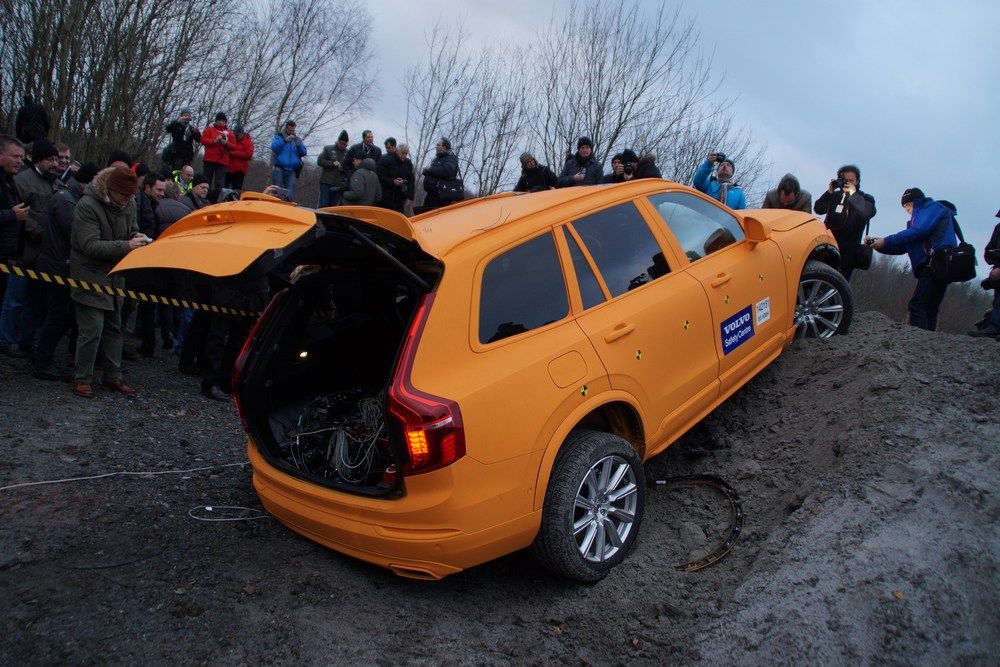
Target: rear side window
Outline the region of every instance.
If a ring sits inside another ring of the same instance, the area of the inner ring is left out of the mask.
[[[552,234],[543,234],[499,255],[490,261],[484,272],[481,286],[479,316],[479,339],[482,344],[490,343],[540,327],[563,318],[568,314],[569,308],[563,274]]]
[[[593,272],[578,244],[571,234],[563,227],[563,231],[571,255],[584,308],[588,309],[605,301],[605,297]]]
[[[668,273],[670,269],[658,244],[642,216],[631,202],[616,206],[575,221],[571,224],[591,254],[613,297],[617,296]]]
[[[736,218],[724,210],[690,194],[675,192],[671,192],[649,197],[651,203],[678,240],[690,261],[694,261],[743,240],[745,235]]]

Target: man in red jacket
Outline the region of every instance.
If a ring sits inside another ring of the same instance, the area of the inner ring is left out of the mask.
[[[227,130],[228,120],[225,113],[220,112],[216,114],[215,122],[205,128],[201,135],[201,142],[205,147],[203,173],[208,180],[210,190],[224,187],[231,152],[235,139],[231,131]]]
[[[249,165],[254,153],[254,145],[251,137],[239,123],[233,126],[234,139],[229,156],[229,163],[226,174],[225,187],[242,191],[245,177],[249,169]]]

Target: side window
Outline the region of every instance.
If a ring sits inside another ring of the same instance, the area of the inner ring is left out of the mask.
[[[613,297],[617,296],[668,273],[669,269],[661,249],[641,215],[632,202],[616,206],[575,221],[571,224],[591,254]]]
[[[537,328],[566,317],[569,309],[564,279],[553,237],[549,234],[542,234],[492,259],[484,270],[481,287],[479,315],[479,341],[485,344]]]
[[[716,251],[743,240],[745,235],[736,218],[724,210],[690,194],[678,192],[672,192],[648,197],[651,203],[678,240],[690,260],[695,261]]]
[[[570,251],[583,303],[585,309],[598,305],[605,301],[605,296],[591,268],[573,236],[563,227],[563,231]]]

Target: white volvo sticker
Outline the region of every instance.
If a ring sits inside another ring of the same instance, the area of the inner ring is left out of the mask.
[[[756,318],[756,325],[759,326],[770,319],[771,313],[770,298],[768,297],[760,301],[755,304]]]

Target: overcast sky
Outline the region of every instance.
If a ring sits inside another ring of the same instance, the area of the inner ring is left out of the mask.
[[[684,2],[683,11],[695,20],[705,52],[714,55],[714,72],[723,78],[720,96],[736,99],[732,110],[738,122],[745,123],[766,147],[773,184],[788,170],[798,176],[804,187],[818,197],[841,163],[856,163],[862,171],[862,189],[876,197],[878,213],[872,224],[872,234],[883,235],[902,229],[907,218],[899,203],[902,190],[915,185],[935,199],[949,199],[958,206],[961,227],[980,253],[997,221],[993,216],[1000,207],[997,160],[1000,155],[1000,46],[996,37],[1000,23],[1000,3],[995,0],[840,2],[742,2],[723,0],[712,3]],[[374,22],[373,44],[383,90],[372,102],[373,110],[349,129],[353,144],[365,123],[371,126],[379,143],[387,134],[402,135],[404,104],[398,89],[406,65],[425,56],[423,33],[435,20],[451,21],[461,12],[473,43],[529,36],[554,12],[567,11],[567,1],[513,0],[468,4],[445,0],[381,0],[368,6]]]

